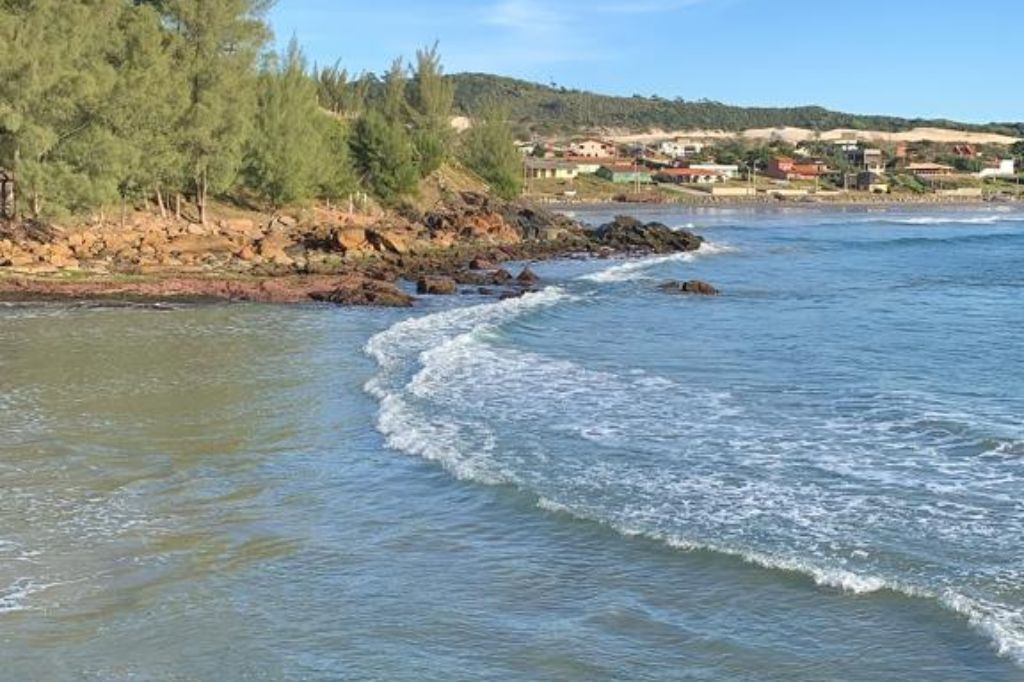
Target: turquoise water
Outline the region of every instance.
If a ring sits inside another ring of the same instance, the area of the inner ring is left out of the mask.
[[[1024,679],[1024,310],[1024,214],[1013,211],[660,210],[640,216],[696,229],[710,240],[700,253],[635,261],[571,261],[538,264],[545,290],[514,301],[434,298],[412,312],[303,307],[211,306],[160,311],[15,306],[0,312],[0,679],[314,679],[731,680]],[[714,299],[665,296],[656,285],[668,278],[710,280],[725,293]],[[599,223],[607,214],[581,211],[579,217]]]

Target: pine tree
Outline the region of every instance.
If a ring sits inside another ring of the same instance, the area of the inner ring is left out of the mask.
[[[165,0],[161,5],[171,26],[178,36],[177,66],[187,82],[188,104],[178,135],[186,173],[191,181],[201,222],[206,223],[209,194],[228,190],[237,178],[256,105],[255,67],[258,54],[269,38],[269,30],[261,17],[271,4],[271,0]]]
[[[437,43],[431,47],[417,51],[417,64],[410,94],[411,106],[416,130],[414,138],[421,175],[426,176],[442,165],[453,138],[450,122],[455,96],[454,83],[444,77]]]
[[[363,181],[373,194],[386,203],[394,203],[402,196],[415,192],[418,181],[418,170],[414,160],[412,144],[403,125],[388,118],[378,110],[369,110],[355,124],[351,142],[352,150],[357,169],[361,173]]]
[[[508,110],[495,104],[489,104],[483,110],[470,130],[466,132],[462,148],[463,159],[467,166],[488,182],[497,194],[508,200],[517,196],[521,190],[522,182],[522,159],[515,145],[514,135],[508,122]]]
[[[327,164],[323,120],[329,115],[318,107],[316,83],[306,74],[306,63],[297,42],[293,39],[283,58],[271,57],[259,79],[258,103],[254,129],[248,152],[246,173],[249,185],[278,206],[290,203],[306,201],[317,195],[318,176]]]

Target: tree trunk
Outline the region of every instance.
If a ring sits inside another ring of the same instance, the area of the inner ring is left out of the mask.
[[[38,219],[41,213],[41,197],[37,192],[32,195],[31,207],[33,218]]]
[[[122,194],[121,202],[120,227],[122,231],[126,228],[127,211],[127,204],[126,197]]]
[[[199,213],[199,223],[205,226],[207,223],[207,199],[208,185],[206,172],[204,171],[197,180],[197,189],[196,196],[197,206]]]
[[[160,186],[155,186],[155,195],[161,218],[166,219],[167,215],[165,203],[163,197],[162,191]]]
[[[175,215],[177,220],[181,220],[181,214],[182,196],[180,192],[175,194]]]

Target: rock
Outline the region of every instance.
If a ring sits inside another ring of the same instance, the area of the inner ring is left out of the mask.
[[[516,283],[526,286],[531,286],[536,284],[541,280],[529,267],[525,267],[522,271],[516,278]]]
[[[496,267],[494,263],[480,256],[476,256],[469,264],[469,269],[477,271],[482,270],[491,270]]]
[[[432,276],[423,276],[417,282],[417,293],[423,295],[452,295],[456,293],[458,289],[457,282],[452,277]]]
[[[706,296],[716,296],[720,293],[715,287],[708,283],[700,280],[692,280],[685,282],[677,282],[675,281],[667,282],[659,286],[660,290],[666,293],[681,294],[690,294]]]
[[[503,268],[499,268],[491,273],[489,279],[492,284],[503,284],[508,282],[513,279],[512,274],[507,270]]]
[[[590,238],[599,247],[606,247],[618,251],[637,251],[647,253],[668,253],[686,251],[696,251],[704,243],[702,238],[686,230],[674,230],[663,224],[654,222],[645,224],[631,217],[619,216],[612,222],[598,228],[590,233]]]
[[[343,227],[335,230],[332,235],[332,240],[337,247],[344,253],[362,253],[372,251],[373,249],[365,229],[356,227]]]
[[[413,305],[413,298],[398,288],[395,284],[362,277],[353,276],[343,279],[336,288],[325,292],[317,292],[310,295],[313,300],[341,305],[396,307],[409,307]]]

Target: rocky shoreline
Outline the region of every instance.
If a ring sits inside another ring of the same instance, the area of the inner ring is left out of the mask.
[[[528,267],[515,273],[503,266],[510,261],[526,262],[564,257],[636,256],[697,250],[704,240],[692,233],[623,217],[593,230],[564,216],[524,204],[501,202],[481,193],[465,192],[451,195],[429,212],[398,211],[370,220],[351,215],[324,221],[303,221],[290,216],[275,216],[262,223],[252,219],[221,220],[209,226],[146,217],[124,226],[100,225],[68,229],[38,224],[0,225],[0,301],[245,301],[265,303],[323,302],[344,305],[411,306],[416,298],[407,290],[415,287],[418,296],[469,293],[506,297],[520,295],[538,285],[538,279]]]

